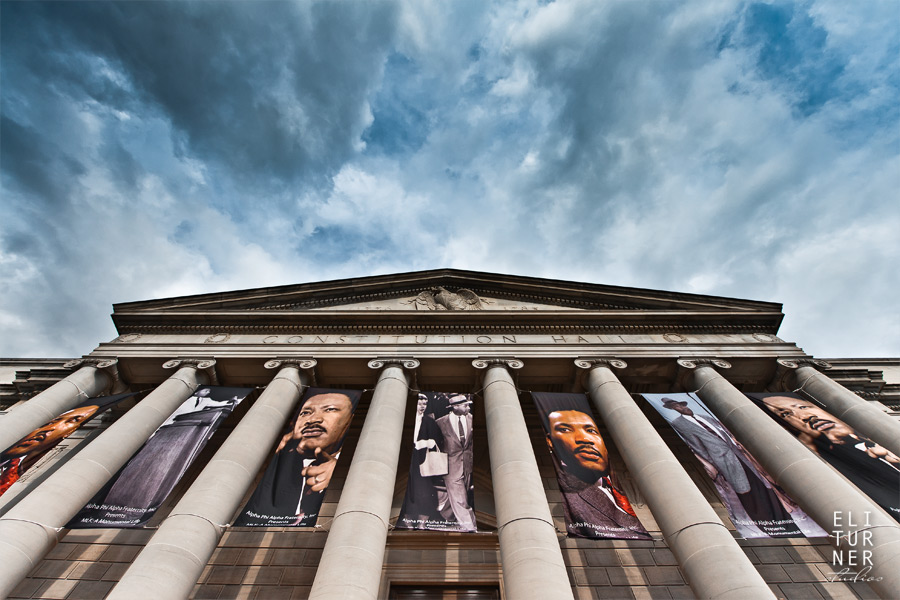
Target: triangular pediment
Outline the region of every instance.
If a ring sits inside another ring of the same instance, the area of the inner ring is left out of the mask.
[[[440,324],[487,322],[492,319],[507,321],[515,316],[533,323],[546,320],[548,324],[572,322],[577,319],[613,320],[650,323],[685,318],[688,314],[711,323],[731,315],[744,321],[765,324],[764,330],[775,330],[783,317],[780,304],[711,296],[447,269],[359,278],[117,304],[112,318],[121,330],[131,324],[160,320],[172,323],[195,323],[202,318],[207,323],[254,319],[260,322],[318,323],[342,321],[352,317],[362,323],[404,325],[408,322],[421,324],[423,318],[437,319]]]
[[[326,307],[316,307],[308,310],[325,311],[329,310],[342,311],[354,311],[358,310],[373,311],[412,311],[477,310],[500,311],[538,311],[581,310],[585,309],[570,306],[488,296],[482,296],[472,293],[467,295],[465,289],[439,291],[427,290],[414,295],[406,294],[392,298],[372,300],[360,302],[339,303]],[[442,296],[447,296],[446,301]]]

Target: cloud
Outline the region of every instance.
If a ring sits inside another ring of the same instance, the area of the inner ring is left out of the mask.
[[[3,3],[0,36],[2,182],[0,261],[0,355],[79,355],[114,335],[107,315],[112,302],[431,268],[452,267],[785,302],[784,336],[817,355],[897,355],[900,351],[896,280],[900,135],[898,47],[900,36],[892,2],[869,2],[853,10],[836,2],[604,3],[576,0],[548,3],[524,0],[504,3],[306,2]]]

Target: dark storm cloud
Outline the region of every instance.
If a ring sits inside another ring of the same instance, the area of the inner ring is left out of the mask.
[[[52,141],[45,138],[42,133],[30,127],[22,125],[3,115],[0,119],[0,162],[3,166],[4,187],[20,188],[30,194],[32,198],[51,207],[65,204],[67,196],[66,183],[84,172],[84,167],[76,158],[57,151]]]
[[[34,70],[41,69],[97,101],[122,110],[134,101],[124,90],[133,89],[138,98],[157,106],[171,121],[195,154],[225,163],[238,176],[260,175],[291,179],[313,174],[324,178],[354,151],[354,146],[367,123],[365,101],[393,34],[392,4],[374,3],[363,6],[337,3],[233,2],[22,3],[5,11],[4,30],[16,28],[9,49]],[[97,67],[83,55],[101,59],[126,79],[120,87],[97,77]]]

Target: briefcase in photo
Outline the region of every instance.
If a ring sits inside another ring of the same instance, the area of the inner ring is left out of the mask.
[[[428,450],[425,455],[425,459],[419,466],[421,476],[426,477],[448,475],[448,454],[435,450]]]

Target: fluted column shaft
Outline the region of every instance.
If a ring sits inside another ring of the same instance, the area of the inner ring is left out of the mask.
[[[388,363],[380,374],[323,552],[309,598],[314,599],[373,599],[377,597],[382,570],[394,487],[397,470],[406,402],[408,395],[408,379],[401,364]]]
[[[15,407],[7,414],[0,419],[0,451],[5,450],[33,431],[84,401],[99,394],[111,384],[112,378],[104,369],[86,365],[66,377],[22,404]]]
[[[709,365],[698,365],[692,375],[700,397],[735,436],[763,466],[781,487],[821,526],[829,532],[835,529],[835,514],[842,516],[839,529],[846,533],[858,533],[856,546],[849,545],[846,537],[842,535],[837,547],[846,550],[856,550],[860,558],[863,551],[871,551],[872,569],[867,575],[875,579],[868,582],[884,598],[900,598],[900,527],[878,507],[774,421]]]
[[[572,599],[573,595],[541,478],[515,386],[505,364],[494,364],[489,366],[484,378],[485,411],[504,586],[507,598],[530,600]]]
[[[795,373],[798,388],[822,404],[831,414],[845,422],[862,434],[900,456],[900,423],[884,412],[809,365],[801,365]]]
[[[71,460],[50,476],[0,519],[0,597],[6,597],[56,543],[61,529],[130,458],[177,407],[187,399],[198,385],[207,381],[207,375],[193,366],[184,366],[160,385],[143,400],[89,444]]]
[[[593,403],[609,431],[632,476],[646,500],[669,546],[686,576],[693,592],[699,598],[709,598],[742,600],[746,598],[775,598],[768,586],[653,426],[608,366],[598,364],[589,370],[588,385]]]
[[[271,450],[272,443],[281,433],[308,382],[308,376],[295,365],[286,365],[279,371],[172,511],[109,595],[108,599],[179,599],[188,597],[221,538],[226,524],[231,520],[243,497]]]

